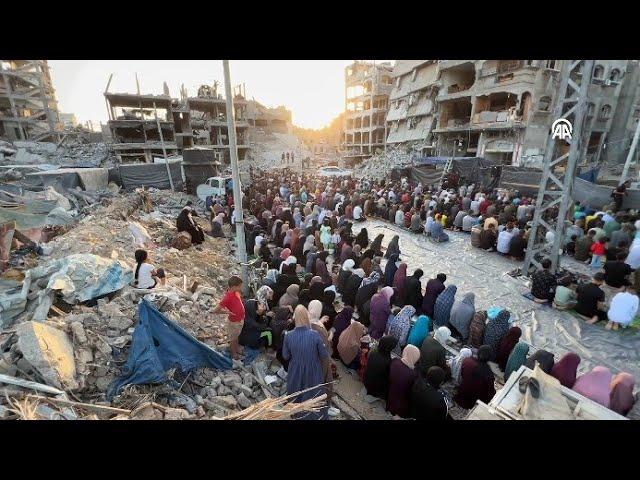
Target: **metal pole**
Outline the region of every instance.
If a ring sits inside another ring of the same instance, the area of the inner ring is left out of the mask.
[[[160,124],[157,113],[157,110],[155,102],[153,102],[154,110],[154,114],[161,143],[161,145],[163,152],[166,167],[170,184],[171,190],[175,191],[174,185],[171,174],[169,165],[166,151]]]
[[[627,178],[628,173],[638,142],[640,138],[640,120],[637,124],[635,133],[632,142],[630,149],[625,162],[620,180],[620,183],[623,183]]]
[[[235,117],[228,60],[223,60],[227,117],[230,158],[232,171],[233,185],[233,194],[235,210],[236,244],[236,257],[241,266],[241,273],[245,292],[248,292],[249,285],[248,284],[247,259],[242,202],[242,198],[238,162],[238,156],[235,123]]]

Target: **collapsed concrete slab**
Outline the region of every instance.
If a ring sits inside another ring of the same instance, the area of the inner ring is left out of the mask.
[[[17,328],[18,342],[18,347],[24,357],[42,376],[48,384],[57,388],[72,390],[78,388],[75,363],[73,346],[66,333],[42,323],[29,321],[19,324]]]

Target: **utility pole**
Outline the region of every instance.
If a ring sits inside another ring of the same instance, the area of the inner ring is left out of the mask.
[[[627,180],[628,172],[634,156],[640,136],[640,120],[637,124],[635,133],[632,142],[630,149],[625,162],[620,180],[620,184]]]
[[[174,185],[169,165],[166,151],[162,132],[159,120],[157,113],[156,103],[153,101],[154,113],[162,149],[166,167],[170,185],[172,191],[175,191]]]
[[[586,114],[588,101],[588,91],[594,68],[594,60],[563,60],[553,118],[557,121],[571,119],[573,130],[570,136],[563,139],[556,139],[549,133],[545,152],[542,177],[538,193],[532,226],[530,232],[522,273],[529,276],[534,268],[538,270],[541,266],[538,256],[547,256],[552,262],[552,272],[556,272],[560,262],[560,253],[565,234],[565,221],[570,207],[575,174],[578,162],[582,157],[586,143],[582,137],[584,119]],[[554,233],[554,245],[548,245],[545,240],[545,234],[549,231]],[[563,153],[558,147],[559,142],[569,142],[569,152]],[[544,214],[547,210],[557,208],[557,215],[549,217]]]
[[[241,266],[241,275],[243,282],[245,293],[248,292],[249,285],[248,284],[247,259],[241,190],[238,161],[238,155],[235,122],[235,113],[234,109],[228,60],[223,60],[226,102],[230,159],[232,171],[233,187],[233,193],[235,212],[236,246],[236,257]]]

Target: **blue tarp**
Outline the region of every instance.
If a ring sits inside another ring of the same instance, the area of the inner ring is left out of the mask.
[[[182,373],[186,373],[196,368],[203,367],[210,367],[216,369],[229,369],[233,366],[231,359],[219,353],[193,337],[181,327],[156,309],[153,304],[143,299],[139,305],[139,322],[135,329],[128,358],[121,375],[110,386],[107,393],[107,397],[110,401],[125,385],[134,384],[162,383],[168,380],[167,371],[173,368],[178,368]]]
[[[596,182],[599,174],[600,167],[595,168],[578,175],[578,178],[580,178],[589,182],[594,183]]]

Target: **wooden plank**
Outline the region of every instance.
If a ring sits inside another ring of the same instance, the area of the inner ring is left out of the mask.
[[[80,408],[90,410],[107,413],[130,414],[131,410],[124,409],[100,405],[83,403],[64,399],[54,398],[48,397],[44,397],[37,395],[30,395],[27,397],[43,400],[52,403]]]

